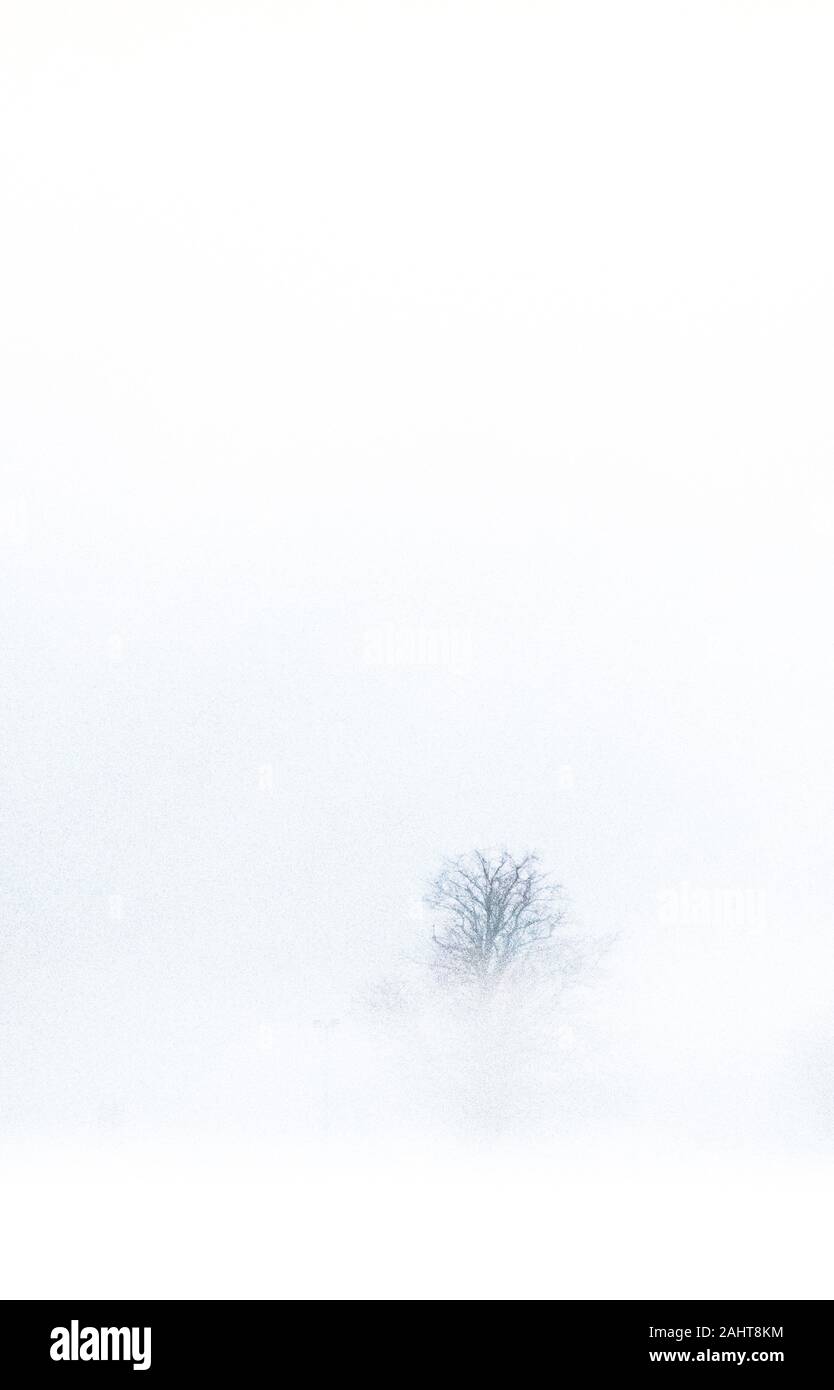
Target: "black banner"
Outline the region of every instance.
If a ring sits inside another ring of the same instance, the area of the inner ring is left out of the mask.
[[[703,1373],[708,1384],[712,1368],[795,1377],[824,1369],[830,1338],[831,1302],[760,1302],[568,1301],[548,1304],[534,1314],[503,1308],[500,1314],[435,1314],[420,1332],[409,1311],[389,1306],[382,1324],[337,1306],[311,1315],[300,1302],[81,1301],[6,1302],[0,1306],[4,1370],[7,1384],[38,1382],[42,1377],[97,1380],[102,1376],[150,1376],[154,1385],[198,1383],[201,1377],[240,1384],[267,1372],[279,1380],[301,1356],[305,1374],[398,1376],[405,1365],[410,1373],[471,1372],[486,1353],[486,1368],[517,1376],[543,1359],[556,1380],[566,1371],[590,1375]]]

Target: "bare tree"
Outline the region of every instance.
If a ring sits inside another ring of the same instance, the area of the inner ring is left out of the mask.
[[[516,973],[544,956],[566,918],[562,888],[543,873],[536,853],[516,858],[505,849],[495,852],[477,851],[446,862],[424,899],[433,916],[433,941],[435,949],[435,967],[442,976],[490,990],[511,973]]]

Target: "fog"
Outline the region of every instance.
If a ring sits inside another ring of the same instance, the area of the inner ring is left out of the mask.
[[[91,1289],[181,1296],[415,1296],[628,1297],[659,1293],[692,1294],[711,1262],[706,1213],[739,1214],[723,1295],[823,1297],[814,1242],[833,1219],[822,1182],[832,1151],[832,650],[827,623],[831,578],[832,196],[827,178],[832,18],[813,4],[585,5],[148,4],[128,11],[83,1],[76,7],[7,5],[2,22],[3,310],[0,436],[3,926],[0,950],[0,1151],[10,1187],[31,1221],[45,1190],[70,1208],[90,1190],[139,1203],[147,1231],[130,1259],[95,1218],[75,1265],[55,1249],[44,1264],[19,1221],[15,1297]],[[485,1010],[438,990],[429,969],[432,924],[422,896],[444,857],[497,845],[537,851],[569,895],[571,923],[594,961],[552,1007],[511,996]],[[474,1194],[520,1192],[495,1223],[491,1285]],[[238,1202],[283,1245],[279,1278],[255,1230],[247,1243],[234,1221]],[[656,1192],[686,1204],[689,1240],[671,1248]],[[218,1238],[204,1249],[193,1183],[203,1182]],[[180,1219],[178,1252],[166,1261],[166,1222]],[[541,1247],[558,1239],[566,1256],[554,1273]]]

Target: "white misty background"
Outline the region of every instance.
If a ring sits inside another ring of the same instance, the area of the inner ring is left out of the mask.
[[[592,5],[7,4],[2,22],[2,296],[0,468],[3,923],[0,945],[0,1143],[15,1204],[15,1297],[67,1287],[72,1240],[41,1263],[29,1232],[49,1189],[83,1231],[84,1191],[148,1203],[131,1264],[96,1221],[83,1277],[158,1293],[427,1291],[628,1296],[690,1293],[716,1264],[706,1213],[724,1215],[722,1292],[822,1296],[822,1275],[792,1203],[806,1194],[815,1230],[830,1229],[831,1204],[817,1184],[831,1150],[832,996],[831,480],[831,16],[814,4]],[[541,853],[595,962],[557,1002],[507,996],[490,1014],[437,988],[426,959],[433,926],[422,895],[445,857],[497,845]],[[472,1173],[519,1194],[483,1245]],[[260,1216],[237,1219],[257,1168]],[[210,1249],[201,1234],[207,1210],[220,1234]]]

